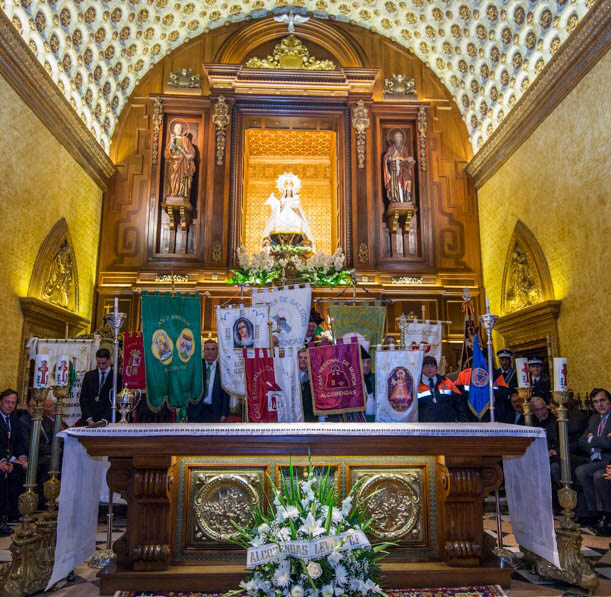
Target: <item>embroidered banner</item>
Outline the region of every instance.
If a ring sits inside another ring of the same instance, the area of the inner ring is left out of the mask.
[[[308,348],[308,356],[312,395],[313,409],[314,415],[325,415],[364,411],[366,404],[366,395],[363,377],[360,350],[358,341],[354,337],[350,343],[344,343],[340,338],[335,345],[326,345]]]
[[[342,337],[348,333],[359,333],[368,341],[370,345],[376,345],[382,342],[384,331],[386,311],[386,306],[376,303],[370,305],[362,304],[348,304],[336,303],[329,301],[329,315],[333,322],[333,331],[336,339]]]
[[[464,313],[464,330],[463,343],[460,360],[459,370],[462,371],[468,368],[472,367],[474,340],[477,333],[478,335],[478,327],[474,317],[472,298],[469,291],[466,289],[463,298],[462,309]]]
[[[145,361],[147,396],[150,408],[155,412],[162,408],[164,402],[177,411],[177,421],[186,420],[186,411],[189,401],[195,402],[200,399],[203,389],[201,341],[201,304],[198,296],[142,293],[142,324]]]
[[[99,347],[99,340],[81,340],[77,339],[67,340],[44,339],[32,338],[29,344],[31,358],[35,359],[36,355],[48,355],[48,385],[54,385],[58,362],[63,355],[69,356],[70,366],[69,378],[72,380],[70,394],[65,403],[64,413],[62,419],[66,426],[72,426],[81,418],[80,401],[80,395],[83,378],[86,372],[96,367],[95,354]]]
[[[269,305],[269,317],[273,324],[273,334],[278,340],[278,347],[299,347],[303,346],[310,314],[312,290],[309,284],[305,286],[285,286],[281,288],[273,288],[262,290],[253,290],[252,297],[252,304],[265,303]]]
[[[408,322],[401,331],[401,342],[405,348],[417,351],[423,344],[425,356],[433,356],[439,365],[441,365],[442,359],[442,326],[441,322],[428,322]]]
[[[146,390],[146,382],[144,352],[144,348],[142,332],[125,332],[123,342],[123,365],[122,378],[123,386],[132,389]]]
[[[299,422],[304,420],[303,407],[300,389],[297,349],[289,348],[282,349],[276,348],[274,351],[274,370],[276,382],[282,389],[283,398],[278,405],[278,422],[288,423],[289,422]]]
[[[270,344],[268,323],[269,317],[269,306],[263,304],[255,307],[234,306],[218,307],[216,312],[217,330],[222,386],[229,393],[238,397],[244,397],[246,392],[244,380],[244,363],[241,348],[269,348]]]
[[[282,390],[275,381],[274,362],[269,349],[257,349],[251,350],[243,349],[244,367],[246,382],[246,421],[255,423],[272,422],[278,422],[278,404],[282,399]]]
[[[375,375],[376,383],[376,422],[418,422],[418,416],[417,395],[424,352],[423,350],[384,350],[379,349],[376,353]]]
[[[251,569],[276,559],[282,553],[295,558],[307,560],[315,560],[327,556],[333,551],[348,551],[370,546],[370,542],[361,530],[351,530],[332,536],[327,536],[311,540],[294,540],[277,544],[273,543],[247,549],[247,568]]]

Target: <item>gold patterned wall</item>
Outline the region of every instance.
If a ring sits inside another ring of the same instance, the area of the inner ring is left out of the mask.
[[[300,178],[302,183],[300,194],[302,209],[313,233],[317,252],[332,253],[336,246],[336,143],[336,134],[330,131],[264,130],[246,130],[244,162],[244,191],[242,243],[249,253],[260,252],[264,228],[271,213],[270,206],[263,205],[272,191],[279,198],[280,194],[276,188],[277,177],[285,172],[292,172]]]
[[[35,261],[41,245],[55,224],[63,217],[67,220],[78,269],[79,293],[79,315],[89,319],[92,313],[100,224],[102,193],[91,179],[17,95],[4,79],[0,76],[0,128],[3,136],[0,148],[0,267],[0,334],[3,344],[3,355],[0,361],[0,387],[17,386],[23,320],[18,298],[27,296],[30,279]]]
[[[609,273],[609,220],[611,212],[609,141],[608,115],[611,111],[611,54],[608,53],[486,184],[478,192],[484,281],[493,311],[499,314],[504,263],[516,221],[520,219],[533,233],[541,246],[549,267],[556,299],[563,300],[558,322],[562,356],[569,358],[569,384],[580,392],[596,386],[611,387],[611,375],[608,360],[608,331],[611,327],[611,277]]]

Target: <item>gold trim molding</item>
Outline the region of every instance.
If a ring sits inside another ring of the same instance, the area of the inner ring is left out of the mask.
[[[108,180],[115,170],[113,163],[63,95],[38,61],[4,13],[0,10],[0,73],[27,105],[102,190],[106,188]]]
[[[543,121],[605,54],[611,46],[611,0],[598,0],[587,13],[575,29],[522,96],[511,111],[480,149],[467,166],[467,173],[473,177],[477,189],[483,186],[525,141]]]

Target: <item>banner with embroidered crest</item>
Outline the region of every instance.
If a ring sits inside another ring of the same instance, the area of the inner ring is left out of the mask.
[[[255,423],[278,422],[278,416],[279,404],[283,398],[282,388],[276,382],[272,355],[270,349],[243,349],[246,395],[246,421]]]
[[[401,342],[404,346],[413,350],[418,350],[422,345],[424,350],[425,356],[431,356],[435,358],[438,365],[442,364],[442,322],[438,321],[412,321],[406,320],[400,323],[401,333]]]
[[[185,421],[189,402],[197,402],[201,397],[203,389],[201,340],[201,304],[198,295],[161,293],[150,294],[142,292],[142,327],[145,361],[147,396],[151,410],[157,412],[167,402],[168,407],[176,410],[178,422]]]
[[[270,348],[269,325],[269,304],[260,304],[252,307],[247,307],[243,305],[217,306],[216,311],[217,333],[222,388],[230,394],[240,398],[244,397],[246,392],[244,377],[244,364],[242,348]]]
[[[135,389],[146,390],[146,384],[144,348],[142,332],[124,332],[123,345],[123,361],[122,382],[124,387],[131,389]]]
[[[418,385],[420,380],[424,350],[383,350],[379,345],[376,354],[375,370],[376,388],[376,422],[418,422]]]
[[[358,304],[350,304],[349,300],[344,303],[340,302],[335,302],[330,300],[328,308],[329,314],[333,324],[333,332],[335,339],[340,338],[349,333],[359,333],[373,346],[381,343],[383,338],[384,332],[387,307],[376,301],[372,301],[371,304],[362,303]],[[371,356],[375,358],[373,354]]]
[[[272,322],[273,332],[278,341],[278,347],[302,347],[304,342],[310,314],[312,294],[311,286],[307,284],[300,286],[286,286],[259,290],[253,288],[252,297],[252,304],[265,303],[269,305],[269,317]]]
[[[333,345],[309,346],[307,350],[312,394],[313,411],[315,415],[323,415],[338,414],[364,411],[366,407],[366,393],[362,370],[360,347],[357,338],[353,337],[350,342],[344,342],[340,339]]]
[[[480,344],[479,335],[476,334],[474,338],[472,366],[471,376],[469,390],[468,406],[475,416],[481,418],[488,409],[490,400],[488,382],[488,365],[481,348]]]

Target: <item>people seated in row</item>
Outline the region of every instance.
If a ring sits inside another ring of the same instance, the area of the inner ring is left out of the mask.
[[[0,393],[0,536],[7,535],[12,532],[7,523],[17,521],[19,517],[18,504],[18,497],[23,491],[23,486],[28,465],[28,436],[26,428],[20,421],[15,413],[18,400],[17,392],[12,389],[6,389]]]

